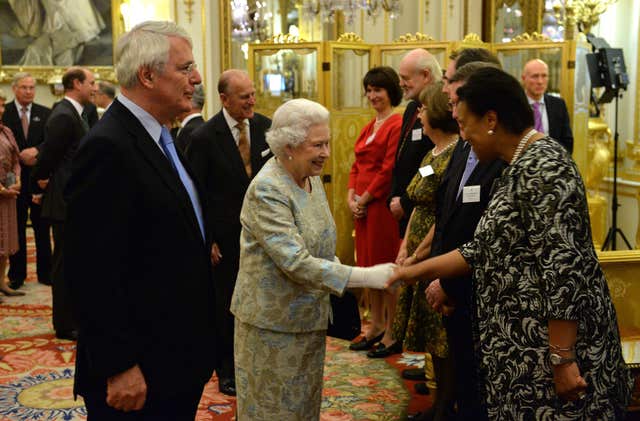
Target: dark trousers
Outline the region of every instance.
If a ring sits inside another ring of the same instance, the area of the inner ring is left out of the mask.
[[[455,401],[454,367],[451,352],[447,357],[442,358],[432,355],[432,359],[435,378],[437,386],[436,395],[433,405],[433,421],[448,421],[456,418],[454,409]]]
[[[41,206],[36,204],[31,201],[31,194],[25,193],[18,196],[16,203],[19,246],[19,250],[14,255],[10,256],[10,266],[8,274],[8,278],[13,284],[22,285],[27,275],[26,225],[28,217],[30,216],[35,238],[37,266],[37,277],[38,281],[44,284],[51,284],[51,253],[50,226],[48,222],[41,218]]]
[[[482,421],[487,419],[486,410],[482,402],[480,391],[483,386],[479,379],[478,370],[474,350],[473,331],[470,311],[467,306],[459,306],[451,316],[443,318],[448,338],[449,352],[453,365],[454,395],[458,410],[456,420],[474,420]]]
[[[64,222],[53,222],[52,227],[54,242],[52,273],[52,297],[53,325],[56,332],[68,332],[77,329],[72,317],[72,310],[71,291],[69,286],[64,277],[63,252],[64,234]]]
[[[153,399],[149,399],[142,410],[138,411],[124,412],[116,410],[106,404],[106,390],[96,392],[84,393],[83,396],[87,412],[87,421],[194,421],[199,403],[205,385],[198,386],[189,391],[185,391],[182,385],[176,385],[180,390],[181,395]]]
[[[239,257],[239,246],[237,250],[228,246],[220,250],[223,255],[223,259],[219,265],[214,268],[213,273],[215,289],[215,293],[216,307],[215,312],[217,333],[218,337],[216,351],[217,355],[216,372],[219,379],[235,379],[234,348],[234,317],[230,310],[230,306],[238,271]]]

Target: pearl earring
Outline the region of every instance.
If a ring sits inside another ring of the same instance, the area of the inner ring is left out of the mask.
[[[293,159],[291,155],[289,155],[288,158],[288,160],[292,160]]]
[[[487,133],[489,135],[493,135],[495,134],[494,130],[490,129],[489,129]]]

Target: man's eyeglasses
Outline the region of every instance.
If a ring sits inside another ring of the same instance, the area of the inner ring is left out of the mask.
[[[187,76],[190,76],[193,72],[197,70],[197,64],[193,62],[185,66],[179,67],[177,70],[183,74]]]

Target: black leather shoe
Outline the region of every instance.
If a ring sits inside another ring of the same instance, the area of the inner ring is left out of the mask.
[[[52,286],[52,282],[49,280],[38,280],[38,283],[43,284],[41,285]]]
[[[55,336],[57,337],[55,338],[73,341],[77,341],[77,331],[73,330],[69,331],[56,331]]]
[[[236,396],[236,394],[235,379],[225,378],[224,379],[220,379],[219,386],[219,391],[225,395]]]
[[[415,389],[416,393],[423,395],[429,395],[430,393],[430,391],[425,382],[419,382],[421,383],[416,383],[414,386],[414,391]]]
[[[366,336],[362,335],[358,338],[356,342],[352,342],[349,347],[350,350],[359,351],[365,350],[369,350],[373,345],[381,340],[385,333],[384,331],[370,340],[366,340]]]
[[[426,410],[428,411],[424,411],[413,414],[411,414],[407,416],[407,420],[414,421],[433,421],[434,417],[434,411],[432,410]]]
[[[401,374],[402,378],[409,380],[425,381],[426,379],[425,372],[423,368],[411,368],[409,369],[404,369]]]
[[[402,353],[402,345],[398,340],[391,345],[387,347],[381,343],[376,347],[372,349],[367,353],[367,357],[372,358],[385,358],[394,354]]]
[[[24,285],[24,281],[9,280],[9,282],[8,286],[12,289],[16,290],[20,288]]]

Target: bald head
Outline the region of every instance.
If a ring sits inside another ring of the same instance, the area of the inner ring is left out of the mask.
[[[223,72],[220,77],[218,84],[218,92],[223,106],[227,111],[236,121],[240,122],[248,118],[252,118],[254,114],[255,98],[255,90],[254,85],[247,72],[236,69],[230,69]]]
[[[417,100],[421,91],[426,87],[433,83],[440,81],[442,76],[441,68],[434,56],[424,49],[420,48],[412,50],[404,56],[400,63],[399,68],[400,83],[405,99]]]
[[[547,64],[543,61],[539,59],[534,59],[527,62],[524,67],[522,73],[522,84],[527,96],[534,100],[540,100],[546,91],[548,84],[549,73]]]

